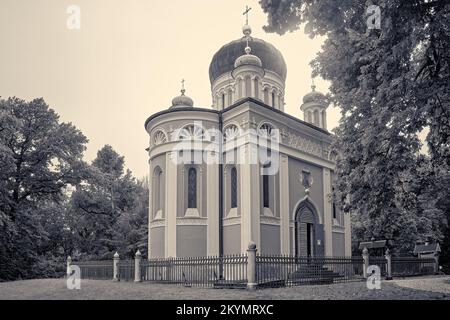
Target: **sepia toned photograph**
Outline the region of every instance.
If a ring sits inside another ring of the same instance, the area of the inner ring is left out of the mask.
[[[171,300],[167,307],[155,303],[151,308],[173,318],[204,318],[267,317],[281,320],[310,300],[369,301],[418,300],[450,301],[450,3],[445,0],[166,0],[0,0],[0,296],[0,300],[146,300]]]

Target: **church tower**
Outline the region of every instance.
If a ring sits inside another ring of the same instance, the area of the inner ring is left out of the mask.
[[[307,94],[303,97],[303,103],[300,108],[303,113],[304,117],[304,121],[312,124],[322,129],[327,130],[326,114],[326,110],[328,106],[328,103],[325,95],[318,91],[316,91],[316,87],[314,83],[313,83],[311,92]]]

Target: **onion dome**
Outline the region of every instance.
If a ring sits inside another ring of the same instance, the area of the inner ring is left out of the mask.
[[[284,81],[286,80],[287,70],[285,61],[280,51],[271,44],[259,39],[248,36],[245,36],[237,40],[231,42],[225,45],[214,55],[209,68],[209,75],[211,84],[218,78],[225,73],[232,72],[235,68],[235,63],[241,56],[247,46],[252,47],[251,48],[251,53],[261,61],[262,68],[274,72]],[[258,61],[252,57],[249,62],[248,57],[244,61],[259,65]],[[248,33],[249,29],[244,25],[243,31]],[[247,39],[250,44],[247,45]]]
[[[189,97],[185,95],[184,81],[183,79],[182,84],[181,95],[174,98],[173,98],[172,102],[172,106],[170,108],[190,107],[193,107],[193,100]]]
[[[316,102],[324,102],[326,99],[325,95],[322,93],[318,91],[315,91],[316,87],[315,85],[312,85],[312,91],[304,96],[303,99],[303,103]]]

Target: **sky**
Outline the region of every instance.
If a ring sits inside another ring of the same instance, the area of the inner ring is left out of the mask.
[[[242,27],[245,22],[244,10],[246,5],[252,7],[248,21],[253,30],[252,36],[268,41],[281,51],[286,61],[288,70],[285,94],[285,112],[302,119],[300,108],[302,97],[311,90],[311,68],[309,63],[320,50],[323,38],[310,39],[301,29],[281,36],[265,33],[262,28],[266,23],[267,18],[256,0],[174,0],[168,1],[140,0],[0,0],[0,96],[4,98],[14,96],[27,100],[42,97],[60,116],[60,121],[73,123],[89,140],[84,159],[91,161],[102,146],[109,144],[120,154],[124,156],[126,165],[137,178],[147,174],[148,166],[146,148],[148,144],[148,137],[144,127],[145,120],[154,113],[168,108],[173,97],[179,95],[181,79],[185,79],[186,92],[194,101],[194,106],[210,108],[212,103],[208,70],[213,54],[225,44],[242,36]],[[66,22],[72,16],[67,10],[73,4],[80,8],[80,29],[69,29]],[[327,112],[328,130],[336,128],[340,116],[338,108],[330,107]],[[318,90],[326,94],[329,84],[320,79],[315,79]]]

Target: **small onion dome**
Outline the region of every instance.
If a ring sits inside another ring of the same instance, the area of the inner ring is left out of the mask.
[[[318,91],[315,91],[315,87],[316,88],[313,84],[312,89],[312,91],[304,96],[303,99],[303,103],[314,102],[322,102],[327,99],[326,98],[324,94]]]
[[[185,91],[183,88],[181,91],[181,95],[176,97],[172,100],[172,104],[171,108],[184,107],[193,107],[193,100],[189,97],[185,95]]]
[[[252,65],[260,67],[262,67],[262,62],[260,58],[254,55],[250,54],[251,53],[251,49],[248,45],[245,49],[246,54],[241,56],[237,58],[234,64],[235,69],[236,68],[243,65]]]

